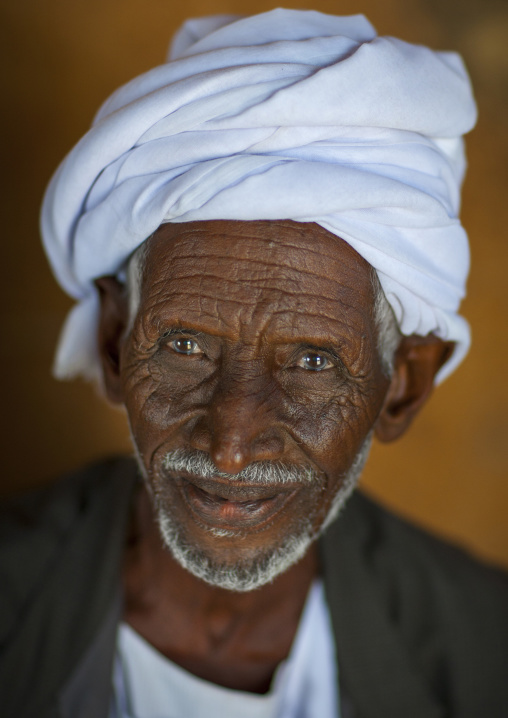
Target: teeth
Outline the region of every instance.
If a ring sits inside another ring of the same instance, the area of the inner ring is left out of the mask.
[[[273,498],[273,496],[250,498],[245,499],[245,498],[238,499],[230,497],[225,497],[218,494],[208,492],[200,488],[195,486],[194,488],[198,491],[202,493],[208,500],[216,501],[222,503],[230,503],[238,505],[251,505],[259,503]]]
[[[204,480],[203,477],[185,476],[179,475],[173,476],[191,510],[198,516],[199,520],[214,527],[236,527],[242,529],[249,527],[262,525],[272,517],[285,503],[285,499],[289,498],[293,492],[286,486],[283,491],[278,491],[279,487],[246,486],[230,485],[224,482],[215,480]]]
[[[244,486],[229,486],[222,482],[206,480],[198,480],[194,477],[179,476],[180,480],[188,484],[198,491],[210,500],[235,503],[238,504],[250,504],[258,502],[262,502],[273,498],[278,492],[272,488],[271,493],[264,496],[263,491],[261,487],[257,488]]]

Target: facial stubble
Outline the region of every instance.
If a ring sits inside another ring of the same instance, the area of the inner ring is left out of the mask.
[[[161,490],[152,485],[150,489],[163,542],[178,563],[193,575],[211,585],[235,592],[248,592],[269,583],[301,559],[312,544],[338,516],[357,484],[369,454],[372,437],[369,433],[350,468],[342,480],[325,517],[316,529],[310,516],[301,519],[279,544],[255,551],[253,555],[231,563],[221,562],[209,555],[205,550],[190,543],[177,516],[171,509]],[[206,452],[181,450],[167,453],[163,462],[166,470],[176,472],[180,471],[208,478],[214,476],[227,477],[233,480],[251,481],[257,485],[286,485],[297,482],[303,483],[320,481],[318,475],[310,469],[284,465],[277,462],[258,462],[249,466],[240,474],[232,476],[219,472]],[[225,539],[242,541],[236,532],[210,528],[208,532],[218,540]]]

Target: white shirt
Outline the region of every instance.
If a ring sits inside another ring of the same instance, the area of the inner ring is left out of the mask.
[[[261,695],[225,688],[199,678],[186,671],[159,653],[127,624],[123,623],[119,627],[113,679],[114,694],[109,718],[334,718],[338,717],[337,672],[332,630],[322,584],[318,581],[311,587],[288,659],[279,665],[268,693]]]

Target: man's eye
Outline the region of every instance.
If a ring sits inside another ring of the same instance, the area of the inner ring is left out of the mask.
[[[316,371],[320,371],[331,368],[335,365],[325,356],[317,352],[307,352],[298,362],[298,366],[308,370]]]
[[[188,355],[196,354],[200,354],[201,350],[198,344],[195,340],[188,338],[177,338],[168,343],[169,345],[176,353]]]

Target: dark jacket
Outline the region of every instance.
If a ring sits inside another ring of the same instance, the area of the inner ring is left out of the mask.
[[[481,566],[458,551],[412,527],[357,493],[320,542],[323,578],[335,636],[342,695],[347,697],[353,718],[508,718],[508,580],[504,573]],[[121,615],[121,565],[128,512],[137,474],[132,459],[107,461],[73,475],[47,489],[10,501],[1,516],[0,573],[0,714],[5,718],[107,718],[117,625]]]

